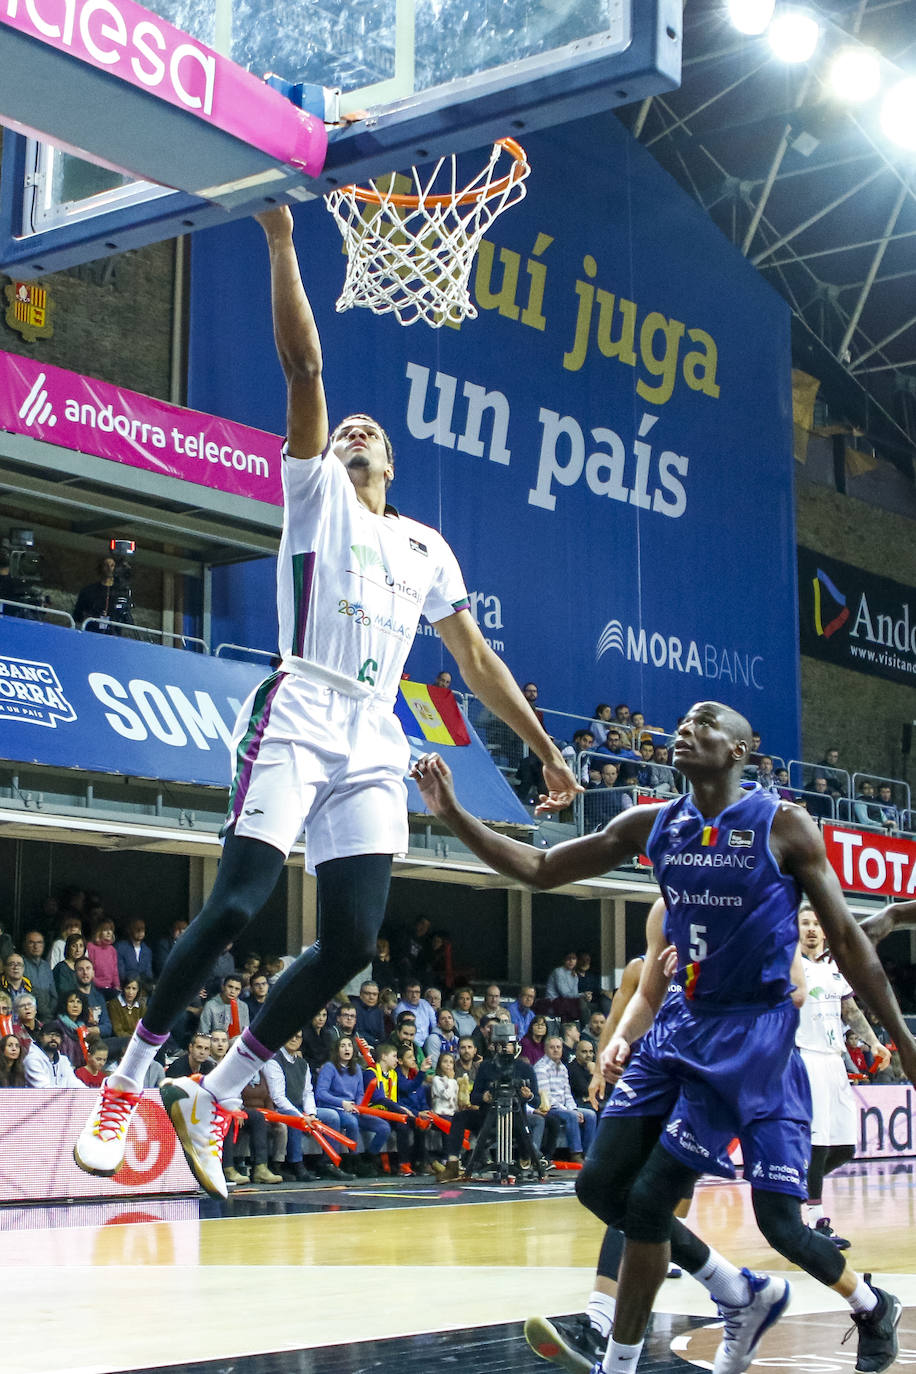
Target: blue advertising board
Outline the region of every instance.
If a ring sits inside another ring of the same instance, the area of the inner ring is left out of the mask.
[[[296,242],[321,335],[331,417],[368,410],[390,431],[397,461],[391,500],[411,515],[441,529],[458,554],[481,630],[520,681],[537,680],[541,706],[589,714],[599,701],[625,701],[655,724],[670,727],[694,700],[721,699],[745,712],[771,748],[788,757],[798,745],[799,692],[788,308],[702,213],[610,114],[533,135],[525,142],[533,168],[526,200],[497,221],[482,245],[470,281],[480,317],[434,331],[357,310],[334,313],[344,269],[338,232],[319,200],[296,208]],[[285,392],[271,337],[265,246],[259,226],[246,221],[196,235],[193,247],[191,404],[276,432],[284,426]],[[271,648],[277,629],[263,609],[272,574],[269,564],[221,572],[214,587],[218,637]],[[407,665],[413,678],[429,681],[447,659],[437,635],[423,631]]]

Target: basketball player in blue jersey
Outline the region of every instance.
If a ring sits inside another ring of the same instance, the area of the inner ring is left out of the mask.
[[[258,217],[268,241],[275,341],[287,384],[287,437],[283,452],[284,523],[278,559],[279,670],[257,687],[241,711],[234,738],[235,768],[221,862],[210,898],[171,953],[117,1072],[107,1078],[73,1153],[78,1165],[90,1173],[113,1175],[123,1163],[128,1129],[149,1063],[202,982],[215,957],[246,930],[268,899],[304,824],[307,866],[318,878],[318,940],[281,975],[258,1014],[206,1081],[165,1080],[160,1093],[194,1173],[207,1192],[227,1196],[221,1161],[223,1141],[242,1091],[268,1059],[373,957],[386,906],[393,855],[409,848],[405,785],[410,748],[393,712],[398,686],[421,613],[434,625],[472,692],[528,744],[543,764],[547,808],[567,806],[580,788],[507,669],[487,644],[474,621],[457,561],[439,532],[400,515],[386,500],[394,470],[391,444],[379,423],[364,414],[350,415],[329,435],[319,336],[300,275],[289,208],[279,207]]]
[[[702,1243],[673,1214],[684,1191],[703,1171],[729,1176],[724,1154],[731,1138],[739,1138],[758,1225],[772,1247],[848,1300],[858,1332],[857,1371],[879,1374],[896,1358],[900,1302],[852,1271],[831,1241],[804,1226],[801,1213],[809,1151],[810,1090],[794,1041],[799,1014],[792,1002],[792,963],[798,940],[797,911],[803,889],[816,907],[840,971],[895,1038],[906,1075],[916,1076],[916,1047],[872,946],[847,910],[817,827],[803,810],[741,780],[752,740],[748,722],[729,707],[708,701],[693,706],[678,727],[672,760],[690,782],[690,794],[663,805],[633,808],[610,821],[604,830],[542,851],[497,835],[466,812],[455,799],[449,771],[437,754],[421,757],[413,770],[428,805],[486,864],[539,891],[604,873],[637,854],[648,852],[666,904],[662,930],[649,933],[644,979],[601,1057],[606,1076],[617,1082],[576,1188],[586,1207],[626,1235],[612,1338],[601,1365],[608,1374],[633,1374],[655,1297],[673,1249],[678,1264],[708,1281],[724,1317],[724,1337],[714,1360],[714,1374],[743,1374],[765,1330],[784,1312],[789,1296],[787,1282],[712,1260],[714,1273],[705,1272]],[[658,960],[667,944],[676,946],[683,999],[662,1002],[666,980]],[[644,1036],[639,1052],[628,1069],[631,1046]],[[650,980],[662,979],[660,995]]]

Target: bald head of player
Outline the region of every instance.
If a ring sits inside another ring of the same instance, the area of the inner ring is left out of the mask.
[[[678,726],[672,753],[673,764],[689,779],[727,774],[739,777],[746,764],[751,746],[751,728],[747,720],[732,708],[717,702],[703,702],[693,705]]]
[[[365,414],[353,414],[345,418],[334,430],[330,439],[330,450],[344,465],[356,489],[379,487],[386,490],[394,475],[393,449],[388,435],[378,422]]]

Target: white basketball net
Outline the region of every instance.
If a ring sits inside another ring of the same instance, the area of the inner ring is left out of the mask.
[[[338,312],[360,305],[378,314],[394,313],[403,326],[422,319],[435,328],[478,315],[468,291],[470,269],[481,239],[498,215],[524,198],[530,168],[523,150],[509,139],[495,143],[487,166],[470,182],[458,186],[455,155],[440,158],[431,174],[421,179],[416,168],[411,169],[412,191],[406,178],[387,177],[365,188],[349,185],[326,196],[327,205],[342,233],[347,261],[345,283],[336,306]]]

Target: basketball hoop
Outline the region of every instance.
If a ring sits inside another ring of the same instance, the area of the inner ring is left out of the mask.
[[[435,328],[478,315],[468,293],[469,272],[481,239],[498,215],[524,198],[530,167],[523,149],[511,138],[495,142],[487,166],[467,184],[458,186],[455,154],[440,158],[428,178],[412,167],[413,193],[397,188],[408,179],[391,176],[363,187],[351,185],[330,193],[325,200],[342,234],[347,261],[344,287],[335,307],[339,312],[359,305],[379,314],[394,313],[404,326],[422,319]]]

